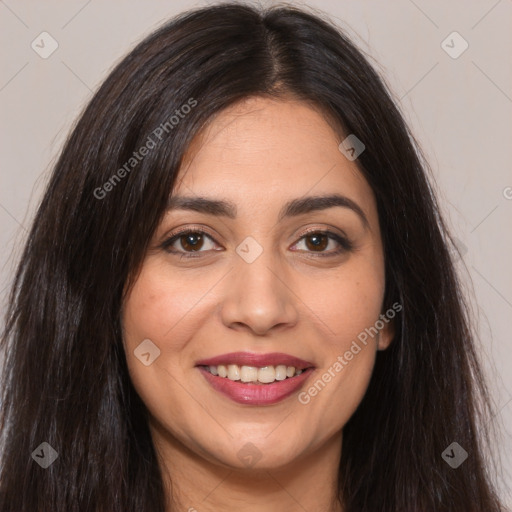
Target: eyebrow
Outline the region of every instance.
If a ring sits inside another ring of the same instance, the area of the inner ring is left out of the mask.
[[[336,207],[348,208],[357,214],[362,221],[365,227],[369,228],[369,222],[361,207],[351,199],[345,196],[338,194],[329,194],[331,195],[310,196],[294,199],[286,203],[281,210],[278,217],[278,221],[288,218]],[[200,196],[175,196],[170,198],[167,208],[168,211],[179,209],[193,211],[210,215],[227,217],[231,219],[235,219],[237,215],[237,208],[235,204],[226,200],[220,199],[212,199]]]

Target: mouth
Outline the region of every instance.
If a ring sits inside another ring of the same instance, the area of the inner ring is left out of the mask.
[[[286,354],[267,354],[233,353],[207,360],[199,361],[196,366],[210,385],[217,391],[238,403],[250,405],[271,405],[285,399],[300,389],[314,370],[313,364],[303,360]]]

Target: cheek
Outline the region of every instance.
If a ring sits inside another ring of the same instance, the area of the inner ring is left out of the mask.
[[[361,256],[345,266],[331,279],[323,282],[322,293],[312,286],[309,294],[315,312],[324,325],[324,342],[317,349],[321,353],[322,367],[318,369],[308,388],[299,396],[299,400],[311,414],[321,418],[319,428],[325,434],[333,433],[349,420],[364,396],[372,374],[379,335],[375,327],[381,313],[385,285],[383,264],[379,263],[378,254],[366,258]]]
[[[201,311],[201,300],[215,282],[212,276],[196,280],[192,283],[185,277],[181,278],[174,273],[169,272],[158,263],[147,261],[123,307],[123,324],[127,348],[132,350],[144,339],[149,338],[161,348],[162,355],[178,355],[193,334],[193,331],[187,332],[187,327],[191,325],[190,318]]]
[[[147,260],[123,306],[122,313],[123,340],[130,376],[135,388],[149,409],[157,408],[168,401],[168,391],[176,385],[178,375],[174,376],[176,369],[180,367],[180,358],[190,336],[183,329],[186,324],[187,315],[201,296],[201,290],[185,294],[174,276],[172,280],[166,277],[162,269]],[[146,366],[136,355],[142,342],[149,339],[157,348],[153,354],[149,349],[151,363]]]
[[[310,297],[313,308],[328,329],[331,348],[338,352],[347,350],[354,339],[377,321],[381,312],[385,289],[384,266],[380,256],[380,251],[376,250],[374,254],[367,256],[360,254],[342,267],[328,279],[323,279],[320,287],[318,281],[309,283],[306,295]]]

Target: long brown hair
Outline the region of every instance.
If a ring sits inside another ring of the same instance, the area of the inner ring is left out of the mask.
[[[484,432],[477,429],[488,410],[489,399],[476,355],[468,316],[448,249],[451,243],[426,175],[427,167],[386,87],[362,54],[340,30],[321,17],[293,7],[256,8],[235,4],[224,4],[183,13],[146,38],[116,66],[85,109],[64,146],[39,207],[13,283],[1,346],[5,357],[2,388],[0,494],[0,509],[7,512],[37,512],[131,511],[164,512],[166,500],[144,405],[131,385],[121,340],[120,313],[124,291],[143,260],[147,244],[162,217],[185,151],[196,134],[217,113],[241,99],[255,94],[277,98],[291,95],[319,106],[340,124],[345,134],[355,134],[366,146],[357,163],[376,196],[386,260],[385,310],[398,301],[403,307],[391,348],[378,354],[372,379],[363,401],[345,427],[338,490],[346,512],[497,512],[502,510],[486,468]],[[30,454],[45,441],[58,453],[58,458],[44,470]],[[455,441],[469,456],[456,470],[449,465],[441,454]],[[155,145],[141,160],[133,156],[151,137]],[[160,139],[154,129],[167,123],[168,129]],[[184,115],[176,113],[192,101],[197,104]]]

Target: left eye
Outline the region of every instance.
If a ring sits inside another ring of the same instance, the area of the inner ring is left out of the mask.
[[[318,253],[314,256],[333,256],[349,250],[353,247],[349,240],[334,233],[329,231],[313,231],[303,235],[295,245],[299,245],[301,242],[306,244],[306,252]],[[205,252],[209,250],[219,250],[212,248],[207,248],[203,251],[205,240],[216,243],[214,239],[204,231],[198,230],[187,230],[174,235],[164,241],[161,247],[171,253],[179,253],[182,257],[189,258],[200,257],[200,254],[194,255],[194,252],[198,253]],[[338,247],[329,251],[325,251],[330,242],[335,242]],[[176,248],[175,246],[178,241],[182,250]],[[299,249],[300,253],[305,250]]]
[[[303,241],[307,249],[310,249],[314,253],[319,253],[314,256],[333,256],[349,250],[352,248],[351,242],[347,239],[329,231],[314,231],[306,234],[301,237],[298,243],[299,244]],[[333,250],[325,251],[330,242],[335,242],[334,246],[338,245]]]

